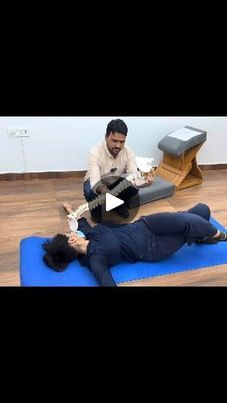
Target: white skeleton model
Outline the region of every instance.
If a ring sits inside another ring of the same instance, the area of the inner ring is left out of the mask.
[[[152,164],[153,162],[153,158],[136,157],[136,162],[139,170],[135,173],[128,176],[113,189],[111,191],[112,196],[116,196],[131,185],[137,188],[143,186],[146,182],[146,178],[149,173],[153,172],[153,168]],[[102,194],[90,202],[84,204],[79,206],[74,212],[68,215],[70,229],[74,232],[76,232],[78,228],[78,220],[85,211],[91,210],[95,208],[100,205],[104,204],[106,199],[106,194]]]

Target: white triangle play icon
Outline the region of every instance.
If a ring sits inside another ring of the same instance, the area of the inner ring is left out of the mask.
[[[106,195],[106,211],[109,211],[125,203],[124,202],[124,201],[108,193]]]

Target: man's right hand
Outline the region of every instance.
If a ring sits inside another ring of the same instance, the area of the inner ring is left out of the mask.
[[[105,194],[109,192],[109,190],[107,186],[103,184],[101,185],[98,187],[97,186],[96,193],[101,194]]]

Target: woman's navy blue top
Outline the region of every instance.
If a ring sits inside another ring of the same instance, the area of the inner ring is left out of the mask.
[[[133,223],[120,225],[113,227],[111,227],[99,224],[92,228],[85,218],[83,218],[78,220],[79,228],[85,235],[89,242],[87,250],[87,254],[79,259],[81,264],[84,266],[88,266],[102,285],[112,285],[108,281],[110,275],[112,274],[105,272],[112,266],[125,261],[131,262],[144,261],[159,260],[155,252],[156,239],[156,235],[151,233],[143,220],[141,219]],[[103,282],[103,275],[108,278]]]
[[[152,234],[142,219],[139,220],[133,223],[120,225],[113,227],[111,227],[99,224],[92,228],[85,219],[79,219],[79,230],[83,231],[86,237],[89,241],[87,253],[87,260],[89,260],[90,256],[94,254],[97,255],[102,255],[107,257],[110,265],[115,265],[123,261],[136,262],[140,260],[151,260],[153,251],[153,257],[156,261],[155,247],[155,243],[152,252],[151,245],[156,242],[154,242],[156,238],[156,234]]]

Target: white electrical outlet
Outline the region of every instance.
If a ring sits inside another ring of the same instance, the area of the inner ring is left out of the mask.
[[[12,128],[12,127],[7,129],[8,135],[8,137],[14,138],[23,137],[30,137],[30,130],[29,128],[21,127],[16,127]]]

